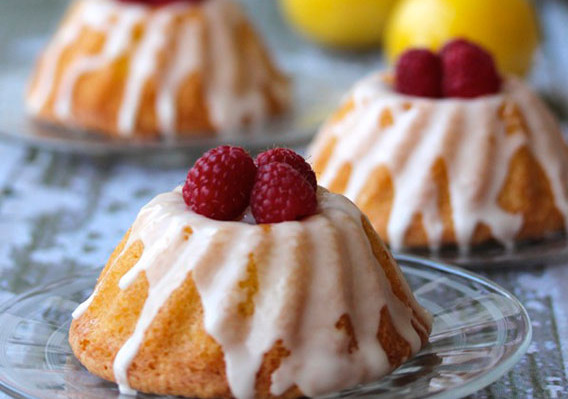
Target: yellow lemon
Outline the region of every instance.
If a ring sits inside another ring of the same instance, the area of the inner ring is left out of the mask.
[[[382,36],[389,13],[394,5],[398,0],[280,0],[280,4],[285,16],[301,33],[319,43],[327,46],[345,48],[363,48],[377,46],[381,43]]]
[[[539,38],[537,19],[533,9],[527,0],[405,0],[396,7],[386,29],[385,38],[385,49],[390,62],[394,62],[403,51],[411,47],[427,47],[436,50],[449,40],[456,37],[463,37],[482,45],[493,53],[502,72],[520,75],[526,74],[531,67],[535,50],[538,46]]]

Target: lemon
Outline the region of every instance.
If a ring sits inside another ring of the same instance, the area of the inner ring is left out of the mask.
[[[402,52],[410,47],[426,47],[436,50],[449,40],[456,37],[463,37],[482,45],[493,53],[501,72],[520,75],[525,75],[531,67],[534,54],[539,42],[539,34],[536,16],[532,7],[526,0],[405,0],[396,7],[386,29],[385,38],[385,49],[390,62],[394,62]]]
[[[398,0],[280,0],[280,4],[285,16],[302,34],[323,45],[342,48],[352,48],[356,49],[377,46],[381,43],[382,36],[389,13],[394,5]]]

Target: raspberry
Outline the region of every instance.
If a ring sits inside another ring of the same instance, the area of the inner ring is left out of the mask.
[[[279,162],[287,164],[291,166],[301,174],[310,184],[317,191],[317,181],[316,176],[310,165],[304,160],[304,158],[292,150],[285,148],[275,148],[259,154],[256,160],[256,164],[259,168],[270,163]]]
[[[298,220],[304,217],[315,214],[317,207],[317,201],[316,192],[302,174],[286,163],[273,162],[259,168],[256,182],[253,188],[251,198],[251,207],[253,215],[258,223],[264,224]]]
[[[140,4],[147,5],[153,7],[165,6],[166,5],[177,2],[195,3],[199,3],[205,0],[117,0],[122,3],[135,4]]]
[[[469,98],[473,98],[485,95],[497,94],[500,91],[502,80],[498,72],[492,55],[484,49],[464,39],[458,39],[452,41],[445,45],[441,52],[444,75],[442,84],[444,96],[448,97]]]
[[[206,152],[195,164],[189,172],[186,183],[183,189],[183,195],[186,203],[194,212],[216,220],[234,220],[244,212],[248,205],[252,188],[254,184],[257,169],[250,155],[243,148],[227,146],[222,146]]]
[[[429,50],[423,49],[411,49],[402,54],[397,63],[396,68],[396,89],[399,93],[423,97],[437,98],[441,97],[442,89],[442,64],[439,56]]]

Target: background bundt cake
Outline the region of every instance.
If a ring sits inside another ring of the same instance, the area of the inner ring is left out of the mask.
[[[118,383],[123,392],[138,391],[206,398],[257,398],[314,396],[374,380],[388,373],[419,351],[427,342],[431,327],[431,316],[417,303],[396,263],[364,215],[346,198],[319,188],[315,197],[317,209],[301,220],[267,224],[254,223],[266,209],[259,210],[254,204],[262,195],[266,182],[258,176],[251,196],[252,216],[249,211],[235,221],[217,220],[195,213],[187,204],[191,189],[189,182],[199,174],[223,168],[202,168],[198,162],[191,173],[185,188],[158,196],[141,211],[128,234],[115,251],[102,273],[91,298],[76,310],[70,332],[70,344],[78,359],[94,374]],[[298,194],[297,185],[304,185],[305,190],[315,190],[295,169],[291,172],[269,160],[269,167],[259,167],[259,174],[272,173],[289,195]],[[208,161],[231,157],[223,150],[210,157]],[[300,179],[292,184],[289,176],[279,181],[288,172]]]
[[[260,40],[239,6],[230,0],[178,1],[163,2],[158,6],[142,1],[98,0],[81,0],[74,3],[38,63],[27,95],[27,104],[30,114],[40,120],[63,125],[97,131],[113,136],[146,137],[205,134],[230,134],[246,126],[258,125],[269,117],[285,111],[289,104],[289,82],[274,66]]]
[[[393,87],[395,83],[388,73],[371,75],[357,84],[342,105],[321,130],[309,151],[312,163],[322,185],[353,200],[368,217],[381,236],[396,250],[406,247],[428,247],[436,249],[444,245],[457,245],[464,251],[472,245],[495,240],[507,246],[519,240],[541,238],[550,233],[565,231],[568,227],[568,150],[558,124],[543,102],[522,81],[509,77],[501,83],[489,82],[498,92],[479,95],[484,83],[464,82],[463,73],[437,90],[431,81],[422,79],[417,95],[401,94],[400,89],[406,82],[397,81],[397,92]],[[427,67],[417,64],[426,58],[419,54],[413,61],[416,72]],[[440,93],[451,91],[464,93],[439,98]],[[408,73],[410,80],[421,74]],[[441,72],[431,64],[431,70]],[[444,65],[446,75],[450,67]]]

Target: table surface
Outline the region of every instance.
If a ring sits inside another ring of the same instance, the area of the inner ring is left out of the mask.
[[[193,160],[188,159],[184,166],[165,166],[161,164],[147,164],[133,159],[87,158],[80,156],[56,154],[7,143],[0,143],[0,302],[7,300],[16,294],[89,268],[100,268],[144,204],[156,194],[170,190],[181,182]],[[486,271],[481,273],[500,284],[517,296],[526,307],[533,322],[534,337],[528,353],[514,369],[496,383],[472,396],[472,398],[568,398],[568,279],[568,259],[565,265]],[[568,6],[560,2],[542,2],[543,30],[548,39],[543,49],[549,56],[537,68],[541,71],[534,77],[538,85],[558,106],[559,115],[565,115],[568,110],[566,79],[556,80],[556,76],[563,76],[568,68]]]

